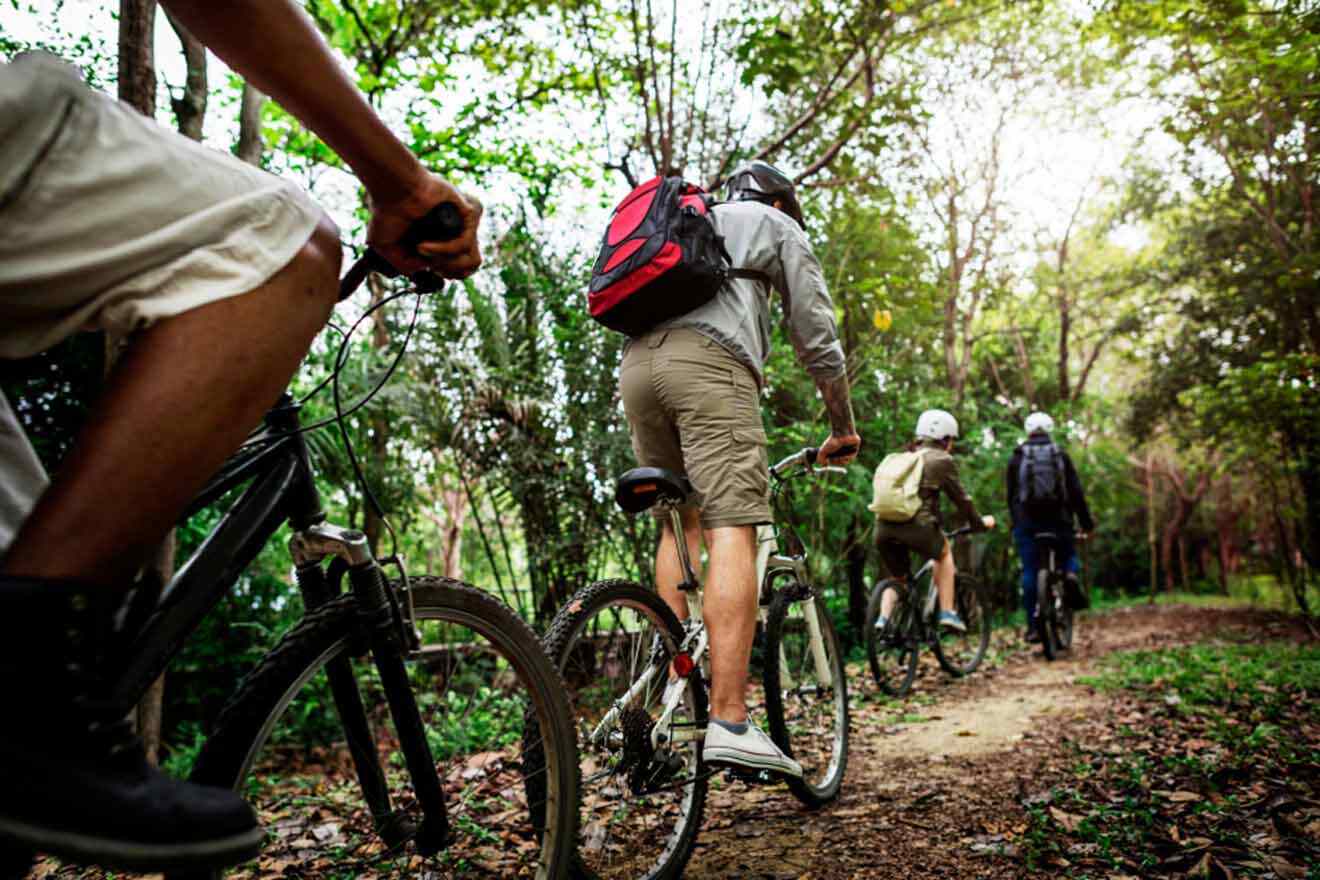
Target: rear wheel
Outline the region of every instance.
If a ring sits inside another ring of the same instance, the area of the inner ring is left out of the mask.
[[[394,846],[404,843],[420,818],[378,675],[366,649],[361,616],[352,596],[342,596],[309,613],[263,660],[225,707],[193,770],[193,781],[233,788],[243,793],[258,811],[267,830],[266,850],[259,862],[233,872],[235,876],[260,876],[308,856],[352,865],[354,874],[370,863],[383,874],[393,870],[477,877],[527,876],[554,880],[568,876],[577,837],[577,764],[573,732],[563,684],[530,627],[490,595],[446,578],[418,577],[410,580],[415,615],[423,646],[418,655],[407,655],[407,672],[444,791],[450,834],[444,848],[419,869],[405,857],[390,867]],[[367,740],[345,743],[327,680],[347,669],[367,720]],[[366,808],[355,766],[373,767],[388,795],[393,813],[372,817]],[[351,753],[375,758],[356,766]]]
[[[836,799],[846,770],[849,732],[849,711],[846,684],[846,672],[836,632],[823,601],[816,595],[801,601],[791,598],[789,589],[777,591],[767,614],[764,672],[766,712],[772,739],[783,751],[802,765],[804,778],[787,780],[788,786],[802,802],[815,808]]]
[[[1048,660],[1054,660],[1063,647],[1060,638],[1061,623],[1059,616],[1062,607],[1057,574],[1047,569],[1041,569],[1038,578],[1037,612],[1043,653]]]
[[[990,637],[990,621],[985,611],[979,583],[975,578],[960,573],[956,576],[955,589],[955,607],[966,626],[966,632],[961,633],[941,626],[934,642],[934,649],[940,665],[951,675],[958,676],[970,674],[976,670],[987,651]]]
[[[919,644],[913,632],[912,612],[906,586],[886,579],[875,586],[870,596],[864,626],[868,660],[874,680],[883,693],[896,697],[903,697],[910,691],[917,669]],[[894,588],[899,595],[890,618],[883,630],[876,628],[880,615],[884,590]]]
[[[670,685],[671,668],[686,634],[683,625],[655,591],[625,581],[604,581],[579,590],[557,614],[545,638],[546,650],[558,665],[567,686],[578,738],[582,781],[582,833],[573,874],[586,878],[678,878],[690,859],[702,818],[707,791],[706,769],[701,755],[708,708],[700,667]],[[656,725],[662,721],[667,697],[676,700],[668,742],[657,742]]]

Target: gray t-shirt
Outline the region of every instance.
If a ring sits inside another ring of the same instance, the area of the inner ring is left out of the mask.
[[[717,233],[722,236],[734,268],[757,270],[767,275],[780,296],[789,336],[799,360],[813,378],[836,378],[845,372],[846,362],[838,336],[833,307],[820,266],[802,229],[785,213],[757,201],[718,203],[710,212]],[[759,280],[736,278],[728,280],[712,301],[653,329],[691,328],[717,341],[751,369],[759,385],[764,385],[763,367],[769,355],[771,336],[769,289]]]

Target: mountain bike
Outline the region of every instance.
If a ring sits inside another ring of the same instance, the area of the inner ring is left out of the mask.
[[[1037,623],[1044,655],[1049,660],[1055,659],[1060,653],[1071,649],[1074,632],[1074,609],[1067,599],[1065,580],[1067,574],[1064,564],[1066,557],[1056,532],[1041,531],[1034,534],[1040,565],[1037,576]]]
[[[676,542],[685,580],[680,586],[687,600],[689,619],[681,622],[655,590],[621,580],[602,581],[577,592],[556,616],[545,638],[547,652],[557,661],[571,693],[582,763],[582,836],[577,873],[585,877],[674,878],[681,875],[695,843],[713,770],[703,761],[702,746],[709,717],[706,684],[708,634],[702,619],[701,589],[683,539]],[[774,742],[803,765],[805,778],[787,780],[793,794],[812,807],[836,798],[846,768],[849,720],[845,671],[837,634],[806,568],[806,554],[788,529],[759,532],[758,570],[764,707]],[[684,535],[679,509],[693,491],[686,478],[658,468],[637,468],[622,475],[616,483],[616,501],[631,514],[658,507],[678,536]],[[818,450],[804,449],[774,466],[776,511],[787,504],[786,481],[798,474],[841,472],[843,468],[811,468]],[[735,772],[735,778],[761,784],[774,781],[769,775]],[[758,706],[754,686],[748,702]]]
[[[161,674],[206,614],[225,597],[284,522],[293,530],[288,544],[304,616],[253,668],[221,711],[193,766],[192,780],[241,791],[262,817],[267,836],[309,861],[363,865],[411,844],[417,854],[434,857],[427,873],[554,878],[567,876],[577,832],[577,759],[573,728],[562,681],[530,628],[507,607],[473,587],[446,578],[408,575],[401,557],[377,561],[363,532],[328,523],[316,485],[314,464],[303,434],[347,415],[339,403],[338,371],[348,353],[346,335],[334,371],[336,417],[309,426],[299,422],[299,405],[286,391],[255,432],[192,502],[183,519],[243,489],[196,551],[164,589],[139,590],[129,612],[136,635],[123,668],[110,674],[110,703],[127,713]],[[341,281],[341,300],[360,284],[369,268],[391,268],[371,251]],[[432,231],[415,230],[417,239],[456,238],[437,211],[431,214]],[[432,278],[413,278],[420,293],[439,289]],[[218,876],[218,872],[176,872],[171,877]],[[387,579],[384,564],[398,567],[398,577]],[[361,477],[345,432],[346,452]]]
[[[966,632],[962,633],[939,626],[937,620],[939,609],[938,590],[933,577],[934,560],[928,560],[907,583],[894,579],[883,580],[873,589],[868,604],[864,627],[868,660],[873,677],[881,691],[891,696],[902,697],[909,693],[916,675],[921,647],[930,646],[940,665],[950,676],[961,676],[973,673],[982,661],[989,644],[990,626],[979,581],[974,577],[959,571],[955,578],[955,609],[966,625]],[[896,590],[897,601],[884,628],[877,628],[883,594],[888,589]],[[949,541],[972,532],[969,526],[945,534]],[[924,599],[918,607],[919,585],[924,577],[926,584]]]

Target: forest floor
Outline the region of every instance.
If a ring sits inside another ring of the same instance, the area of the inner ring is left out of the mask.
[[[691,880],[758,878],[789,880],[1070,877],[1121,880],[1140,877],[1320,878],[1320,651],[1297,618],[1253,609],[1142,605],[1085,614],[1078,622],[1073,650],[1051,664],[1009,629],[997,630],[984,668],[966,679],[947,678],[927,653],[911,695],[901,702],[880,695],[863,664],[850,667],[851,746],[845,782],[839,800],[817,811],[806,810],[781,786],[713,785],[703,828],[685,876]],[[104,877],[100,872],[81,872],[40,862],[34,877]],[[300,865],[285,876],[328,876]],[[399,876],[397,869],[364,874]]]
[[[1274,724],[1233,717],[1233,705],[1212,714],[1227,725],[1219,739],[1204,730],[1206,722],[1158,677],[1113,692],[1106,657],[1139,650],[1178,663],[1181,646],[1226,647],[1282,642],[1286,658],[1308,635],[1298,622],[1280,615],[1244,609],[1137,606],[1080,617],[1072,651],[1051,664],[1007,630],[996,631],[990,667],[962,680],[945,677],[928,655],[909,699],[901,703],[883,698],[861,668],[852,675],[852,738],[847,774],[839,801],[813,813],[806,811],[785,791],[734,786],[713,795],[687,879],[724,878],[942,878],[1241,876],[1320,878],[1320,721],[1310,704],[1320,684],[1311,677],[1308,692],[1293,681],[1256,684],[1285,709]],[[1227,745],[1254,736],[1261,740],[1253,758]],[[1139,773],[1122,763],[1140,755]],[[1223,684],[1237,690],[1231,674]]]

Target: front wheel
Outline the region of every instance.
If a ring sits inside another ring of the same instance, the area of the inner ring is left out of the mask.
[[[405,655],[408,676],[445,796],[451,836],[420,873],[445,876],[567,878],[577,838],[577,759],[565,687],[531,629],[513,612],[486,593],[445,578],[417,577],[410,580],[415,620],[423,638],[420,652]],[[288,633],[244,682],[220,716],[194,767],[192,780],[241,791],[258,812],[267,830],[266,851],[255,868],[258,874],[279,871],[292,860],[351,859],[356,871],[365,861],[385,861],[411,835],[419,817],[381,683],[366,649],[367,634],[354,597],[346,594],[311,612]],[[362,723],[346,725],[336,717],[335,705]],[[409,870],[406,858],[391,869]],[[375,816],[363,807],[374,800]]]
[[[772,739],[785,753],[803,765],[803,779],[787,779],[788,786],[803,803],[815,808],[836,799],[846,770],[849,733],[849,713],[845,668],[837,635],[824,603],[817,595],[798,602],[786,589],[776,592],[768,611],[765,643],[764,680],[766,712]]]
[[[990,621],[985,612],[979,584],[975,578],[958,573],[955,583],[955,607],[966,626],[966,632],[961,633],[939,626],[938,636],[934,642],[934,648],[938,661],[945,671],[954,676],[969,675],[977,669],[988,648],[990,636]]]
[[[910,690],[917,670],[919,643],[913,632],[912,612],[906,586],[890,580],[883,580],[871,592],[864,624],[865,638],[869,665],[874,679],[881,692],[894,697],[905,697]],[[877,628],[882,606],[883,595],[886,590],[896,590],[897,598],[885,627]]]

